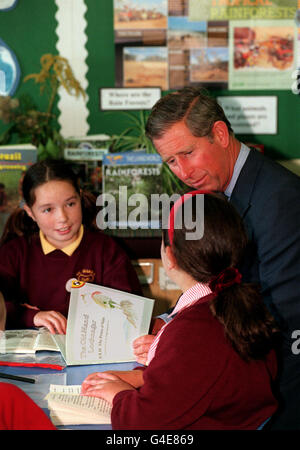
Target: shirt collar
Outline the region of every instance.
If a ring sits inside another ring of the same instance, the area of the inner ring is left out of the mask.
[[[235,163],[233,174],[229,184],[226,189],[224,193],[228,198],[230,198],[232,194],[235,185],[242,168],[245,163],[247,158],[250,151],[250,150],[245,144],[241,143],[241,146],[239,154],[237,159]]]
[[[168,316],[170,317],[176,314],[183,309],[191,305],[200,299],[212,293],[212,291],[207,284],[201,283],[196,283],[196,284],[184,292],[179,299],[174,309],[170,315]]]
[[[60,250],[69,256],[71,256],[77,248],[82,240],[84,228],[83,225],[81,225],[77,239],[75,241],[63,248],[59,249]],[[39,235],[42,248],[44,254],[46,255],[55,250],[57,250],[57,247],[53,246],[52,244],[48,242],[45,236],[40,229]]]
[[[173,316],[177,314],[180,311],[196,302],[210,294],[212,292],[208,285],[203,283],[196,283],[196,284],[183,293],[179,299],[174,309],[168,318],[173,319]],[[160,337],[164,330],[168,326],[169,320],[159,331],[155,337],[150,347],[148,354],[146,365],[148,365],[153,358],[155,354],[156,350]]]

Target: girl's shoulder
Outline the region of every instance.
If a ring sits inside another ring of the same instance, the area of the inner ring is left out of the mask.
[[[95,246],[99,245],[101,246],[110,244],[109,245],[113,247],[118,247],[116,240],[112,237],[106,234],[101,230],[86,228],[85,226],[84,231],[84,233],[82,241],[84,245],[88,245],[91,244]]]
[[[38,244],[39,242],[39,238],[38,234],[34,234],[30,236],[24,236],[24,235],[16,237],[14,237],[3,244],[1,245],[0,250],[3,251],[9,251],[22,252],[26,249]]]
[[[204,302],[198,301],[180,311],[169,324],[167,330],[169,327],[169,332],[181,335],[188,330],[195,333],[200,336],[205,336],[213,331],[213,332],[219,334],[219,333],[224,334],[223,327],[219,321],[214,317],[210,309],[209,302],[214,296],[211,294],[207,296],[208,301]]]

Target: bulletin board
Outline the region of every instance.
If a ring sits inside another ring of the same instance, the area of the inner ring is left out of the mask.
[[[114,0],[84,0],[87,9],[85,14],[86,24],[86,55],[88,85],[86,89],[88,97],[88,114],[89,134],[120,134],[128,125],[126,117],[120,112],[110,113],[99,109],[99,89],[105,87],[116,87],[120,81],[120,59],[116,42],[114,7]],[[279,89],[280,85],[274,78],[263,76],[259,89],[253,83],[249,74],[242,89],[228,83],[228,72],[221,70],[224,65],[224,55],[217,52],[219,64],[219,80],[214,79],[207,83],[200,82],[196,63],[189,77],[197,86],[204,84],[212,95],[217,97],[236,96],[275,96],[277,100],[277,120],[278,126],[276,134],[237,134],[239,140],[265,146],[265,154],[277,159],[292,159],[300,157],[299,138],[300,96],[293,93],[292,87],[295,83],[295,72],[294,67],[285,79],[284,89]],[[55,0],[19,0],[13,9],[6,11],[0,11],[0,38],[14,51],[20,66],[21,80],[28,74],[39,71],[39,59],[43,53],[56,53],[57,36],[56,32],[57,22],[56,18],[57,6]],[[37,104],[41,109],[46,107],[46,102],[32,80],[25,83],[21,82],[15,94],[17,96],[29,92]],[[163,95],[176,87],[184,74],[172,74],[163,87]],[[188,13],[188,0],[173,0],[169,2],[175,10],[179,8],[183,17]],[[207,56],[200,46],[188,60],[191,61],[204,60],[212,50],[206,50]],[[236,21],[236,28],[229,22],[228,35],[238,34],[244,26]],[[176,11],[172,16],[173,39],[177,39],[178,16]],[[208,8],[212,4],[217,4],[218,0],[202,0],[202,7],[205,3]],[[212,38],[217,28],[211,23],[208,31]],[[260,18],[256,24],[263,30],[265,18]],[[279,4],[281,0],[264,0],[267,8],[267,3]],[[294,0],[285,0],[282,4],[294,4]],[[228,71],[238,72],[239,68],[229,67]],[[0,121],[0,133],[6,128]],[[219,39],[224,31],[221,25]],[[158,32],[155,39],[162,39]],[[229,44],[227,52],[233,51]],[[289,17],[281,20],[296,20]],[[173,60],[176,67],[176,53]],[[294,51],[299,52],[299,48],[294,47]],[[292,45],[296,44],[295,37]],[[255,0],[248,0],[249,4]],[[191,32],[190,39],[194,38]],[[126,47],[135,47],[133,44]],[[257,35],[258,29],[254,29]],[[271,39],[270,35],[266,40]]]
[[[207,88],[211,94],[217,97],[222,96],[275,96],[277,100],[277,134],[237,134],[238,139],[244,142],[250,142],[264,146],[265,154],[276,159],[291,159],[300,157],[298,126],[300,114],[300,96],[292,93],[292,86],[295,81],[295,73],[293,68],[286,77],[286,87],[290,84],[290,88],[282,89],[273,88],[273,77],[264,77],[263,87],[259,89],[230,89],[227,81],[222,79],[222,73],[219,82],[206,83],[199,83]],[[101,80],[99,77],[99,85],[110,87],[121,85],[120,68],[120,50],[121,46],[117,41],[121,38],[117,35],[115,24],[116,19],[113,2],[104,2],[100,17],[102,21],[99,27],[102,31],[102,35],[106,43],[105,48],[106,52],[102,56],[105,69],[101,74]],[[111,116],[100,110],[97,114],[101,117],[101,131],[110,133],[121,132],[124,126],[128,125],[120,113],[119,123],[111,123]],[[173,0],[168,3],[170,10],[170,5],[176,10],[181,9],[178,15],[186,16],[188,12],[188,0]],[[95,133],[99,123],[91,117],[91,126]],[[214,35],[214,23],[210,22],[210,35]],[[167,87],[163,94],[176,87],[176,83]],[[172,15],[173,21],[176,27],[176,15]],[[161,38],[157,32],[154,41]],[[97,70],[94,63],[91,70]],[[296,44],[294,35],[292,44]],[[233,29],[226,32],[235,33]],[[133,42],[129,47],[137,45]],[[264,19],[259,19],[261,25]],[[90,8],[88,15],[93,12]],[[88,26],[92,26],[90,19]],[[96,21],[96,15],[94,15],[94,21]],[[294,51],[298,51],[296,45]],[[295,53],[295,59],[299,55]],[[124,40],[124,29],[123,31],[123,42]],[[213,4],[213,0],[208,1]]]

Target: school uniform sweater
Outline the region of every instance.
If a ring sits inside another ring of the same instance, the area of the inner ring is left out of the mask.
[[[55,427],[44,411],[35,404],[28,395],[15,385],[7,383],[0,383],[0,430],[55,430]]]
[[[39,235],[34,235],[29,241],[23,237],[16,238],[3,245],[0,249],[0,288],[6,300],[7,312],[7,328],[24,328],[33,326],[33,318],[38,310],[25,307],[21,307],[20,304],[26,303],[41,310],[57,310],[67,317],[70,294],[66,289],[66,282],[72,278],[129,292],[141,294],[141,290],[137,276],[128,257],[112,238],[99,231],[92,231],[85,228],[80,244],[70,256],[58,249],[44,255]]]
[[[111,418],[113,429],[158,429],[163,430],[174,429],[256,429],[276,411],[277,403],[272,392],[271,385],[277,370],[276,355],[272,350],[265,360],[246,362],[236,353],[224,335],[224,328],[211,312],[207,301],[200,300],[179,312],[165,328],[159,339],[154,356],[148,367],[143,368],[144,385],[136,390],[121,391],[114,398]],[[210,300],[213,294],[209,294],[205,299]]]

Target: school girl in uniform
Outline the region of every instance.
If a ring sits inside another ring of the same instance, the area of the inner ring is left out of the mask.
[[[138,294],[142,293],[137,276],[128,257],[115,241],[94,226],[96,207],[95,202],[87,194],[80,191],[76,176],[69,165],[59,160],[45,160],[32,165],[25,174],[22,186],[24,206],[12,214],[4,233],[0,247],[0,289],[6,302],[7,315],[6,328],[47,327],[51,333],[65,334],[70,293],[66,291],[66,284],[71,278]]]
[[[244,429],[259,429],[277,410],[277,403],[272,391],[272,384],[277,372],[277,363],[273,347],[278,331],[275,323],[263,304],[257,287],[243,283],[238,269],[247,241],[242,221],[230,203],[219,196],[211,194],[204,194],[204,234],[201,239],[193,240],[185,239],[190,231],[184,225],[180,228],[174,228],[174,217],[182,213],[182,206],[192,208],[192,223],[198,220],[196,196],[202,191],[195,191],[180,198],[171,211],[169,228],[164,235],[161,251],[163,265],[169,277],[177,283],[183,292],[167,322],[156,336],[149,350],[147,365],[132,371],[98,372],[89,375],[82,384],[82,394],[103,398],[112,404],[112,429]]]

